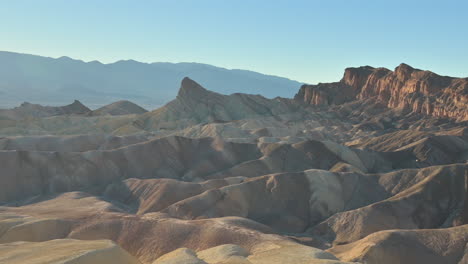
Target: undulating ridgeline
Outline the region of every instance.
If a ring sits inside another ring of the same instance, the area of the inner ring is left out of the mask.
[[[342,80],[335,83],[297,86],[298,92],[294,98],[267,98],[261,95],[238,93],[227,95],[204,89],[193,76],[183,78],[176,98],[151,112],[129,101],[120,101],[92,110],[78,101],[62,107],[55,107],[26,103],[14,108],[0,110],[0,263],[37,263],[38,259],[51,263],[213,264],[316,263],[330,264],[359,263],[393,264],[398,263],[468,263],[468,79],[447,77],[401,64],[393,71],[382,68],[363,67],[346,69]]]
[[[12,107],[22,102],[27,101],[48,105],[58,105],[77,99],[92,108],[100,107],[108,103],[121,100],[129,100],[146,108],[155,108],[161,106],[174,98],[181,80],[186,76],[190,76],[211,90],[224,94],[229,94],[238,92],[258,94],[271,98],[278,96],[287,97],[292,97],[301,83],[289,79],[245,70],[227,69],[206,64],[196,63],[144,63],[132,60],[122,60],[112,63],[105,64],[97,61],[86,62],[67,57],[53,58],[9,52],[0,51],[0,108]]]

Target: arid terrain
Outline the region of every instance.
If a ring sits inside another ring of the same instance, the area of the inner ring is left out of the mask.
[[[260,95],[238,93],[226,95],[207,90],[189,77],[183,78],[176,98],[160,108],[149,111],[129,101],[121,101],[93,110],[78,101],[62,107],[46,106],[26,102],[15,108],[0,110],[0,263],[43,264],[47,263],[154,264],[325,264],[354,263],[377,264],[468,264],[468,78],[452,78],[402,64],[393,70],[366,66],[346,69],[340,82],[298,86],[295,98],[266,98]]]

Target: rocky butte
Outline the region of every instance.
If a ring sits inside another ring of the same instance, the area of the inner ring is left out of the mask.
[[[321,83],[317,85],[303,85],[295,97],[296,100],[313,105],[336,105],[355,100],[364,100],[369,99],[378,100],[390,108],[397,108],[407,111],[439,117],[447,117],[463,121],[468,119],[468,78],[455,78],[438,75],[432,72],[415,69],[406,64],[401,64],[393,71],[383,68],[375,68],[368,66],[356,68],[347,68],[340,82],[332,83]]]

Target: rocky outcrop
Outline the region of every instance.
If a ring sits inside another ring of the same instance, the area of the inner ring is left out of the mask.
[[[146,130],[186,128],[191,125],[203,123],[220,123],[249,118],[280,115],[296,111],[301,108],[290,100],[282,98],[268,99],[260,95],[253,95],[237,93],[230,95],[223,95],[207,90],[191,79],[187,77],[183,79],[176,99],[170,102],[161,108],[145,114],[140,120]]]
[[[207,90],[188,77],[183,80],[177,98],[161,108],[143,114],[117,115],[105,114],[109,109],[97,115],[93,112],[83,115],[60,115],[22,119],[22,117],[4,117],[0,109],[0,135],[8,136],[29,135],[60,135],[105,134],[121,135],[148,134],[158,137],[177,135],[196,138],[203,137],[219,137],[237,142],[278,142],[293,143],[309,139],[328,139],[340,143],[359,137],[374,136],[374,131],[381,133],[388,129],[439,130],[438,126],[444,126],[444,129],[462,124],[452,122],[448,119],[442,119],[420,114],[400,114],[375,99],[357,100],[341,104],[356,97],[357,89],[370,69],[361,74],[350,71],[349,85],[341,83],[323,84],[323,89],[318,92],[326,94],[326,98],[314,97],[318,104],[325,105],[319,109],[308,107],[294,100],[282,98],[267,99],[259,95],[240,94],[224,95]],[[337,106],[324,107],[330,103],[341,103]],[[336,87],[332,97],[330,93],[331,87]],[[344,85],[350,88],[343,92],[341,88]],[[116,114],[129,112],[125,111],[118,110]],[[303,93],[310,92],[302,88]]]
[[[143,108],[138,105],[126,100],[121,100],[102,107],[91,112],[90,115],[94,116],[99,115],[119,115],[138,114],[142,114],[148,112],[147,110]]]
[[[336,105],[355,100],[362,100],[372,98],[384,103],[387,107],[401,109],[405,111],[424,114],[439,117],[447,117],[462,121],[468,120],[468,78],[455,78],[438,75],[432,72],[415,69],[408,65],[402,63],[393,71],[383,68],[373,68],[368,66],[356,68],[347,68],[341,82],[313,85],[303,85],[295,97],[296,100],[313,105]]]

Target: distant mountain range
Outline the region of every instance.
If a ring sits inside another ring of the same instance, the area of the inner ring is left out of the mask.
[[[104,64],[97,61],[87,62],[66,57],[54,58],[0,51],[0,108],[10,108],[26,101],[46,105],[62,105],[77,99],[94,109],[109,103],[121,100],[130,100],[148,109],[153,109],[166,103],[176,96],[181,80],[185,77],[190,77],[209,89],[222,94],[240,93],[259,94],[269,98],[277,97],[293,97],[301,83],[285,78],[244,70],[231,70],[210,65],[197,63],[144,63],[131,60],[124,60],[108,64]]]

